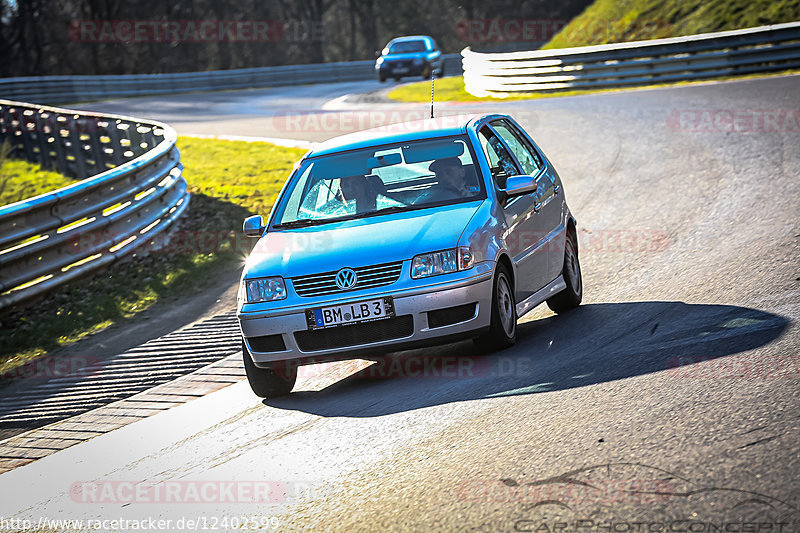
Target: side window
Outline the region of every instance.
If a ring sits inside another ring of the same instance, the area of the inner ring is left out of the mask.
[[[503,139],[509,147],[519,162],[523,169],[523,174],[534,175],[543,167],[541,160],[536,152],[529,144],[526,139],[513,129],[509,124],[504,121],[496,121],[491,124],[497,132]]]
[[[483,127],[479,132],[479,137],[481,145],[487,157],[491,171],[492,177],[498,188],[505,189],[507,177],[520,173],[513,161],[513,159],[495,134],[487,127]]]

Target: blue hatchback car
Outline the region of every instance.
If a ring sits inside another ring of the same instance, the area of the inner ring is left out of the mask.
[[[266,222],[258,215],[244,221],[244,233],[259,239],[244,268],[238,299],[238,317],[243,337],[243,355],[247,376],[254,392],[264,398],[288,393],[295,384],[298,364],[353,358],[471,338],[492,350],[515,344],[517,319],[543,302],[559,314],[581,304],[582,287],[575,219],[568,208],[558,173],[530,136],[509,115],[444,117],[367,130],[326,141],[309,152],[295,165]]]
[[[428,79],[433,75],[440,77],[444,76],[444,62],[441,52],[432,37],[419,35],[395,38],[388,43],[377,59],[375,65],[378,81],[383,82],[390,77],[398,81],[404,77],[415,76],[420,76],[424,79]]]

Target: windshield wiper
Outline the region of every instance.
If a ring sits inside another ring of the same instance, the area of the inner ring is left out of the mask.
[[[325,224],[339,222],[361,217],[359,216],[361,215],[351,214],[332,218],[310,219],[306,218],[289,221],[273,225],[273,228],[278,229],[299,228]]]
[[[414,208],[414,206],[399,206],[391,206],[379,209],[373,212],[369,213],[370,216],[375,215],[380,215],[385,214],[402,211],[406,211]]]
[[[298,219],[276,224],[273,225],[273,228],[279,229],[284,228],[297,228],[310,226],[327,223],[331,220],[323,219],[311,219],[305,218],[303,219]]]

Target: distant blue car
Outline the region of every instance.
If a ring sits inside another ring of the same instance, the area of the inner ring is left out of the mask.
[[[429,79],[432,74],[440,77],[444,76],[444,63],[441,52],[433,39],[428,36],[408,36],[392,39],[382,51],[375,64],[375,68],[379,82],[384,82],[387,78],[391,77],[398,81],[403,77],[420,76],[425,79]]]
[[[246,262],[241,281],[237,314],[243,338],[243,356],[247,376],[254,392],[261,397],[279,396],[293,389],[299,364],[366,356],[471,338],[493,350],[515,344],[517,319],[544,301],[559,314],[581,304],[582,285],[575,220],[566,203],[559,174],[527,133],[510,116],[494,114],[470,117],[443,117],[364,131],[326,141],[306,154],[295,166],[277,200],[266,224],[259,214],[244,220],[244,234],[260,239]]]

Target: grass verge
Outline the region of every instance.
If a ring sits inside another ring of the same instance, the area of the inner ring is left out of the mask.
[[[579,15],[573,19],[542,48],[551,49],[682,36],[721,31],[794,21],[800,19],[800,3],[796,0],[596,0]]]
[[[8,158],[8,144],[0,145],[0,206],[6,205],[60,188],[73,183],[71,179],[55,172],[42,169],[41,165],[22,160]]]
[[[585,94],[587,91],[562,91],[550,93],[527,93],[523,95],[514,95],[506,98],[486,97],[478,97],[466,92],[463,76],[453,76],[435,80],[435,102],[447,101],[470,102],[490,102],[524,100],[570,95]],[[387,95],[389,99],[401,102],[420,103],[429,103],[431,89],[429,80],[404,85],[392,90]]]
[[[21,366],[54,349],[74,342],[144,311],[159,301],[177,299],[186,294],[193,294],[212,284],[222,272],[228,275],[231,270],[242,263],[249,243],[241,238],[242,219],[251,214],[266,214],[296,161],[303,155],[304,150],[259,143],[180,137],[178,143],[185,168],[184,174],[192,194],[190,205],[175,230],[173,238],[166,250],[132,254],[103,272],[68,284],[32,305],[6,314],[0,319],[0,377],[14,375]],[[44,185],[37,181],[40,172],[35,164],[25,180],[18,176],[18,190],[29,191],[30,195],[41,193]],[[10,161],[10,168],[17,168],[18,161]],[[58,182],[46,182],[48,187]]]

